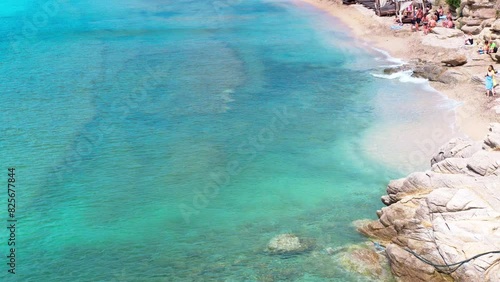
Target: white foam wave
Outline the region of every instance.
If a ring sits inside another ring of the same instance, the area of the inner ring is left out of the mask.
[[[388,66],[400,66],[404,64],[406,62],[401,59],[390,56],[390,54],[386,51],[375,47],[371,47],[372,49],[381,54],[384,56],[384,60],[394,64]]]
[[[403,71],[390,74],[382,74],[370,73],[375,77],[392,80],[393,79],[397,79],[401,82],[408,83],[422,84],[427,83],[427,79],[421,78],[412,77],[413,72],[410,70],[405,70],[407,71]]]

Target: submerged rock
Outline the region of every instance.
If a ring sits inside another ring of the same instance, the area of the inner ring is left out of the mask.
[[[304,257],[304,262],[305,268],[309,270],[320,278],[316,280],[303,278],[299,281],[361,281],[384,282],[395,282],[394,278],[391,272],[388,261],[384,252],[377,249],[376,244],[368,242],[358,244],[330,247],[326,247],[320,251],[314,251]]]
[[[411,76],[418,78],[423,78],[432,81],[440,82],[446,84],[454,84],[460,81],[464,81],[468,80],[468,77],[458,70],[453,70],[449,68],[450,67],[460,66],[467,63],[467,58],[463,55],[450,56],[443,59],[442,63],[427,61],[418,59],[409,61],[408,63],[400,66],[385,68],[383,71],[384,74],[389,75],[400,72],[411,71]],[[443,66],[444,62],[449,67]]]
[[[383,72],[384,74],[389,75],[400,72],[412,70],[412,65],[408,64],[404,64],[404,65],[393,67],[389,67],[384,69]]]
[[[271,239],[268,244],[266,251],[271,254],[295,254],[304,252],[309,251],[314,247],[314,242],[309,239],[302,239],[297,236],[293,234],[280,234]]]
[[[354,272],[361,274],[365,276],[379,277],[383,274],[382,261],[384,257],[378,254],[374,249],[365,248],[359,247],[361,248],[354,248],[343,254],[341,261],[343,266],[348,270]]]

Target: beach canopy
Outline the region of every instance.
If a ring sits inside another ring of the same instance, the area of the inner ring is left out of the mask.
[[[406,1],[403,3],[401,3],[399,10],[400,13],[414,3],[411,1]],[[400,0],[399,2],[401,2]]]
[[[422,5],[423,8],[424,4],[424,0],[395,0],[396,2],[396,8],[399,18],[401,24],[402,22],[402,11],[403,11],[413,4],[414,5],[418,5],[418,4]],[[398,8],[399,5],[399,10]]]

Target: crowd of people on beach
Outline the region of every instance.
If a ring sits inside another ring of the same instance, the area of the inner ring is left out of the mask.
[[[409,5],[400,16],[396,15],[395,22],[402,26],[405,22],[411,24],[412,31],[420,31],[420,27],[423,26],[423,33],[427,35],[434,28],[441,24],[442,27],[449,28],[455,28],[452,14],[450,10],[445,14],[443,7],[441,6],[434,10],[430,3],[424,6],[420,6]],[[494,69],[493,65],[489,65],[485,78],[486,96],[496,96],[496,92],[495,87],[498,86],[495,76],[498,72]],[[497,53],[498,49],[495,41],[491,40],[485,40],[484,45],[479,47],[478,54],[488,54]],[[474,45],[474,39],[471,33],[469,33],[465,36],[465,45]]]
[[[438,26],[439,22],[443,27],[450,28],[454,28],[455,26],[451,12],[449,10],[445,16],[443,7],[439,6],[436,10],[432,10],[432,5],[429,3],[428,5],[421,7],[410,5],[403,11],[401,19],[396,15],[395,22],[401,25],[405,23],[412,23],[412,31],[420,31],[420,26],[423,26],[424,35],[430,33],[434,27]]]

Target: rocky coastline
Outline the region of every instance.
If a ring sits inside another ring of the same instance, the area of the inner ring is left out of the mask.
[[[430,163],[429,171],[411,173],[405,178],[391,181],[382,200],[386,206],[377,212],[379,219],[371,222],[362,221],[355,223],[359,231],[385,248],[377,261],[388,262],[392,273],[398,281],[500,281],[500,253],[487,253],[500,250],[500,99],[496,97],[485,97],[484,78],[488,66],[492,65],[499,71],[500,53],[480,54],[477,50],[488,40],[500,43],[500,0],[462,0],[460,7],[456,12],[455,29],[437,27],[429,34],[412,31],[409,25],[393,28],[395,24],[393,18],[376,16],[374,12],[357,4],[348,6],[342,5],[336,0],[302,0],[330,13],[349,27],[354,35],[367,45],[388,51],[391,56],[404,59],[405,63],[401,66],[384,69],[386,74],[403,71],[411,71],[413,76],[428,79],[432,87],[451,98],[460,102],[462,106],[457,109],[457,130],[464,132],[467,137],[451,140],[432,156],[428,156]],[[475,45],[464,45],[467,32],[473,35]],[[375,275],[370,277],[375,281],[389,281],[386,276]],[[464,263],[452,265],[470,259]]]
[[[453,139],[438,150],[431,161],[431,168],[424,172],[414,172],[404,178],[391,181],[387,187],[387,195],[382,197],[382,202],[387,206],[376,212],[380,219],[360,225],[358,230],[369,237],[379,241],[386,246],[385,250],[393,273],[399,281],[500,281],[500,123],[492,123],[488,134],[482,142],[461,138]],[[498,251],[478,257],[463,264],[446,267],[484,253]],[[442,267],[436,267],[422,261],[415,254],[432,263]]]

